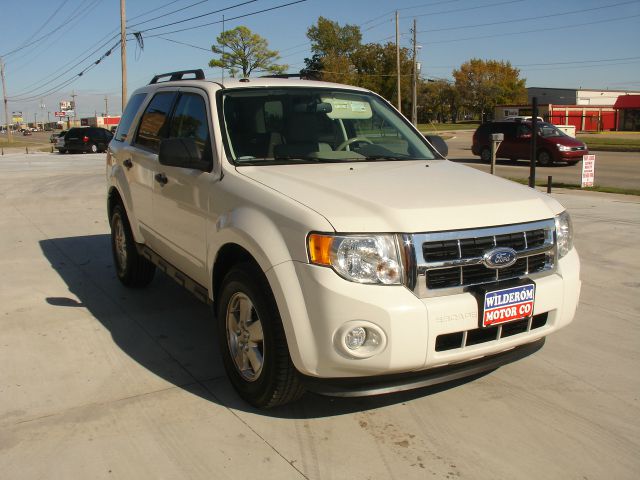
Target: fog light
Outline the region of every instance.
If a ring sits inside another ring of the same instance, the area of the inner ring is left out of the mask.
[[[354,350],[358,349],[365,343],[367,335],[366,330],[362,327],[355,327],[346,333],[345,338],[345,343],[349,349]]]

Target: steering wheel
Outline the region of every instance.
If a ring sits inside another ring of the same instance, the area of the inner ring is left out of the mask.
[[[356,136],[345,141],[339,145],[336,149],[336,151],[340,151],[345,150],[351,145],[354,143],[359,142],[364,142],[369,144],[373,144],[373,142],[367,138],[366,137],[362,137]]]

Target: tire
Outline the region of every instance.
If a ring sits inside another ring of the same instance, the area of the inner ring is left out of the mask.
[[[67,152],[67,150],[65,149],[58,149],[59,153],[62,154],[66,154]]]
[[[481,149],[480,156],[482,162],[490,164],[491,162],[491,151],[488,147],[484,147]]]
[[[111,241],[113,258],[117,275],[122,284],[129,287],[138,288],[144,287],[150,283],[154,276],[155,270],[155,266],[150,261],[139,255],[135,245],[129,222],[124,209],[120,203],[113,208],[113,210],[110,221],[111,227]]]
[[[91,153],[96,153],[98,152],[98,148],[97,145],[93,144],[91,144],[89,148]]]
[[[291,360],[282,323],[273,294],[262,271],[254,263],[242,263],[232,268],[224,278],[218,298],[216,315],[220,348],[226,372],[232,384],[240,396],[249,403],[258,408],[270,408],[291,402],[299,398],[304,392],[299,375]]]
[[[567,161],[567,165],[569,166],[573,166],[577,164],[578,162],[579,164],[579,160],[575,160],[577,161]]]
[[[537,164],[544,167],[553,165],[553,159],[547,150],[541,150],[538,152],[537,159]]]

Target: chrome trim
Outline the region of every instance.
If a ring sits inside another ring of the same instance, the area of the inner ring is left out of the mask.
[[[420,298],[449,295],[466,292],[472,287],[489,282],[464,283],[463,267],[471,265],[484,265],[484,256],[463,258],[460,240],[493,237],[493,246],[488,248],[487,252],[496,247],[497,242],[496,237],[501,235],[519,233],[523,234],[525,248],[520,250],[515,249],[517,256],[516,261],[523,258],[527,260],[524,274],[533,279],[546,276],[556,271],[556,252],[555,223],[554,219],[533,222],[485,228],[438,232],[418,233],[410,235],[402,235],[403,252],[406,257],[407,267],[407,286]],[[423,243],[438,241],[457,241],[459,258],[436,262],[427,262],[424,257],[423,250]],[[426,271],[460,267],[460,286],[433,289],[426,288]],[[529,275],[529,256],[547,254],[544,270]],[[545,232],[543,245],[535,247],[529,247],[525,232],[540,230]],[[500,279],[499,274],[500,269],[496,269],[496,280]],[[523,275],[518,275],[513,277],[505,277],[504,279],[518,278]]]

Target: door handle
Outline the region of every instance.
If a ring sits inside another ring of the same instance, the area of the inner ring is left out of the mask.
[[[164,173],[157,173],[154,177],[156,181],[162,185],[166,185],[168,183],[168,179]]]
[[[123,161],[123,165],[128,169],[131,169],[133,165],[132,161],[129,159],[127,159]]]

